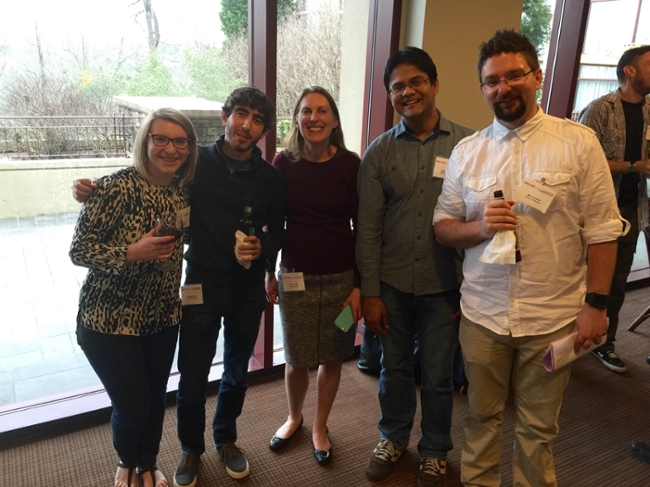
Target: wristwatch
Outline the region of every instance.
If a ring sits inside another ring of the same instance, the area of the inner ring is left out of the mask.
[[[592,292],[593,293],[587,293],[585,298],[585,302],[591,306],[600,309],[607,309],[608,295],[596,293]]]
[[[636,169],[635,162],[630,162],[629,166],[627,168],[627,174],[636,173]]]

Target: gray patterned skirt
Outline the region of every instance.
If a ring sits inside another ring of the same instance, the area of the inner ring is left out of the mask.
[[[285,361],[295,367],[315,367],[322,364],[344,360],[354,354],[354,340],[357,326],[352,326],[348,332],[343,332],[333,322],[341,311],[343,302],[347,299],[354,286],[354,275],[352,270],[337,274],[313,275],[304,274],[305,291],[284,292],[281,275],[289,271],[281,265],[278,280],[278,291],[280,312],[284,337]]]

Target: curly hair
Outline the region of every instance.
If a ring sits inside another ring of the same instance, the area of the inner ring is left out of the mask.
[[[222,111],[225,116],[229,117],[236,106],[247,107],[251,109],[256,110],[264,117],[264,126],[265,130],[270,130],[273,126],[275,122],[275,108],[272,101],[264,93],[254,86],[245,86],[236,89],[229,95],[222,107]]]

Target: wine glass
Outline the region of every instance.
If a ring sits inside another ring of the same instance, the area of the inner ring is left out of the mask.
[[[155,220],[154,232],[154,236],[158,237],[167,236],[174,236],[174,241],[178,242],[183,236],[183,229],[176,226],[177,222],[175,216],[167,215],[169,216],[157,216]],[[156,266],[163,271],[175,271],[179,269],[179,266],[169,259],[156,261]]]

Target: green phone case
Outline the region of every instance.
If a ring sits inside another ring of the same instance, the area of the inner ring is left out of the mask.
[[[334,322],[337,327],[343,331],[346,332],[351,328],[354,323],[354,321],[351,306],[347,305],[341,312],[337,317]]]

